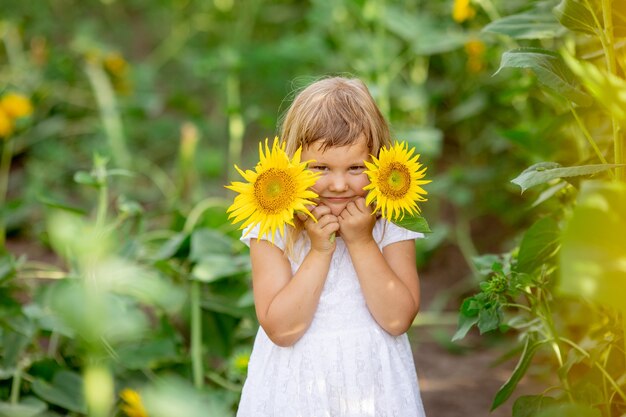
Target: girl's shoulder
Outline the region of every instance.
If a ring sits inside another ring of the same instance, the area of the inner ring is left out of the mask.
[[[379,218],[376,222],[372,233],[375,240],[381,248],[390,244],[406,240],[412,240],[425,237],[423,233],[415,232],[399,226],[383,218]]]

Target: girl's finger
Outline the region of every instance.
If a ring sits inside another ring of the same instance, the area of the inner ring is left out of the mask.
[[[362,212],[367,212],[367,206],[365,203],[365,199],[361,197],[355,201],[355,203],[356,207]]]

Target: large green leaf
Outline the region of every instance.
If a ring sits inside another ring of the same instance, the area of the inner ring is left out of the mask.
[[[181,416],[188,417],[229,416],[233,414],[229,409],[223,394],[219,395],[210,391],[200,391],[196,389],[187,382],[181,379],[173,377],[164,377],[156,380],[154,384],[143,391],[142,396],[144,400],[146,409],[150,417],[164,417]]]
[[[564,29],[555,18],[551,10],[547,7],[548,3],[540,3],[534,8],[525,12],[509,16],[493,21],[484,27],[482,31],[497,33],[506,35],[516,39],[535,39],[554,38],[560,35]]]
[[[557,254],[559,247],[560,230],[556,221],[549,217],[545,217],[533,224],[525,233],[520,245],[517,261],[517,272],[532,273],[543,264],[549,261]]]
[[[173,338],[160,338],[158,339],[153,339],[137,343],[128,344],[117,349],[118,359],[119,363],[128,369],[142,370],[152,369],[164,363],[176,361],[179,357],[176,344]]]
[[[557,400],[552,397],[544,395],[528,395],[526,396],[522,396],[516,399],[513,405],[512,412],[512,417],[534,417],[541,410],[549,406],[556,404]]]
[[[554,8],[554,12],[557,18],[562,25],[571,30],[576,32],[580,32],[588,34],[596,34],[598,28],[594,20],[592,12],[588,7],[586,1],[566,0],[562,0],[560,4]]]
[[[83,381],[81,376],[76,373],[68,371],[61,371],[56,373],[51,383],[41,379],[37,379],[33,382],[32,387],[36,395],[49,403],[54,404],[74,412],[82,413],[86,413],[86,407],[83,395]]]
[[[531,187],[551,181],[555,179],[596,174],[607,170],[622,166],[618,164],[607,164],[587,165],[568,167],[561,167],[558,163],[546,162],[533,165],[525,170],[517,177],[510,181],[521,187],[522,193]]]
[[[384,15],[384,22],[388,30],[412,45],[413,52],[419,55],[430,55],[439,54],[452,51],[461,47],[467,42],[469,35],[459,30],[458,26],[451,23],[447,25],[427,14],[417,14],[407,13],[399,7],[388,7]]]
[[[626,184],[614,182],[587,181],[583,183],[578,200],[578,204],[574,209],[572,216],[565,229],[562,237],[560,289],[567,293],[585,297],[603,304],[626,311],[626,304],[623,299],[626,287]]]
[[[233,243],[232,239],[216,230],[205,228],[199,228],[201,229],[194,230],[191,236],[191,246],[189,258],[193,261],[200,261],[205,255],[222,254],[228,254],[232,253]]]
[[[40,416],[47,408],[47,404],[44,402],[34,397],[25,397],[18,403],[14,404],[6,402],[0,402],[0,417],[31,417]]]
[[[244,255],[240,256],[232,256],[215,254],[213,255],[207,255],[202,258],[202,260],[195,265],[191,272],[191,278],[203,282],[211,282],[243,272],[250,271],[249,256]]]
[[[524,68],[531,69],[537,76],[538,81],[545,86],[569,100],[581,106],[590,106],[594,101],[579,87],[579,83],[572,71],[565,65],[560,55],[548,50],[537,48],[520,48],[505,52],[502,56],[500,66],[496,74],[505,68]]]
[[[526,340],[522,354],[512,374],[502,387],[499,390],[496,395],[492,404],[491,411],[492,411],[504,403],[511,395],[514,391],[522,377],[524,376],[536,351],[541,345],[544,342],[535,342],[530,336],[526,336]]]
[[[601,411],[588,405],[573,403],[568,403],[564,404],[559,404],[550,406],[536,414],[536,417],[601,417],[602,415]]]

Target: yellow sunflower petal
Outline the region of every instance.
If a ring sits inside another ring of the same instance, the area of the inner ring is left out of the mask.
[[[315,183],[318,175],[306,169],[306,163],[300,162],[301,148],[290,159],[285,150],[286,144],[275,138],[270,148],[269,139],[259,143],[259,160],[254,171],[243,171],[236,167],[238,172],[248,183],[233,182],[225,187],[238,193],[232,204],[227,210],[229,217],[234,224],[243,222],[242,228],[259,226],[259,238],[267,234],[271,242],[277,231],[283,236],[285,224],[293,226],[293,219],[295,211],[300,211],[312,216],[305,206],[314,204],[311,200],[319,196],[310,189]]]

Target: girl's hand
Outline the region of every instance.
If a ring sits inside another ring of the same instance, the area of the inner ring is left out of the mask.
[[[299,218],[303,220],[305,229],[306,230],[311,241],[311,250],[315,250],[321,252],[333,252],[336,246],[335,240],[331,239],[331,235],[339,230],[339,222],[337,216],[333,215],[329,207],[323,205],[319,205],[310,212],[319,220],[316,222],[308,216],[304,219],[302,213],[298,213]]]
[[[347,245],[355,243],[366,243],[373,239],[372,231],[377,218],[372,215],[373,209],[366,205],[363,197],[358,197],[355,201],[348,203],[346,207],[338,217],[341,235]]]

